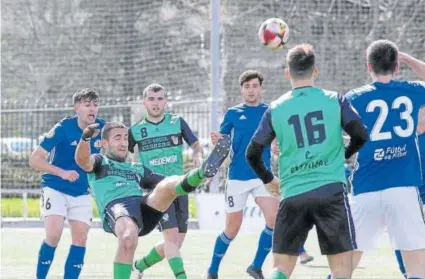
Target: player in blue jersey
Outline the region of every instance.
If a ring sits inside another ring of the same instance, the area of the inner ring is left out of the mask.
[[[266,190],[262,182],[248,164],[245,158],[245,151],[264,113],[269,106],[261,101],[263,90],[262,84],[264,80],[263,75],[257,71],[248,70],[241,74],[239,78],[240,90],[244,103],[238,105],[229,109],[226,113],[219,132],[212,132],[211,136],[213,144],[220,138],[221,134],[232,135],[232,144],[231,157],[226,192],[226,220],[224,232],[217,237],[210,266],[208,270],[208,278],[214,279],[218,277],[219,265],[229,246],[231,241],[235,238],[241,226],[243,217],[243,211],[249,194],[251,194],[264,215],[266,226],[262,232],[259,239],[257,251],[252,263],[247,269],[248,274],[257,279],[263,279],[262,266],[272,246],[272,237],[276,214],[278,207],[278,199],[270,195]],[[269,169],[271,156],[270,146],[263,152],[263,159]],[[313,259],[304,250],[300,251],[302,259],[309,261]]]
[[[397,45],[384,39],[372,43],[367,50],[367,67],[373,81],[372,83],[350,91],[347,95],[353,106],[357,110],[368,130],[370,139],[358,153],[357,163],[352,177],[353,195],[351,207],[355,226],[358,249],[353,256],[353,267],[357,266],[363,251],[375,248],[383,231],[387,228],[393,249],[401,251],[406,268],[408,278],[425,278],[425,231],[424,218],[417,188],[422,185],[420,158],[417,146],[417,136],[418,114],[421,106],[425,105],[425,83],[393,80],[395,74],[399,68],[399,61],[404,62],[423,79],[425,79],[425,63],[398,51]]]
[[[86,88],[78,91],[72,96],[76,115],[63,119],[54,126],[46,135],[32,155],[29,162],[31,167],[44,173],[42,177],[41,213],[44,218],[45,238],[39,250],[36,279],[42,279],[46,278],[54,257],[55,251],[61,237],[65,219],[67,219],[71,230],[72,242],[65,265],[64,278],[69,279],[78,278],[84,263],[86,241],[92,217],[92,203],[88,188],[88,181],[86,173],[76,164],[74,157],[75,151],[84,129],[90,124],[99,123],[99,128],[103,128],[104,120],[97,118],[99,94],[93,89]],[[100,134],[90,140],[92,153],[98,153],[100,149]]]
[[[425,169],[424,171],[425,165],[425,107],[424,107],[420,110],[419,117],[419,124],[417,128],[418,139],[418,143],[420,154],[421,159],[422,175],[422,185],[419,189],[419,192],[421,199],[423,207],[424,215],[425,213]],[[395,252],[397,261],[398,261],[400,271],[407,279],[406,269],[405,269],[402,257],[400,250],[396,250]]]

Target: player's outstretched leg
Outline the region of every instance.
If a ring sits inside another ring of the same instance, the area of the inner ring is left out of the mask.
[[[159,211],[164,212],[166,211],[177,196],[186,195],[196,189],[207,178],[213,177],[218,171],[221,165],[230,152],[230,137],[224,135],[217,143],[211,154],[207,157],[203,164],[200,168],[193,169],[184,176],[176,176],[168,177],[161,181],[149,195],[146,200],[147,205]],[[153,264],[161,260],[161,258],[158,252],[155,248],[148,255],[149,259],[143,258],[135,262],[134,267],[135,271],[143,271]],[[176,257],[169,259],[169,263],[173,270],[179,270],[178,272],[174,272],[177,279],[182,279],[187,278],[183,267],[183,263],[180,257]],[[141,278],[141,274],[139,274],[139,278]]]

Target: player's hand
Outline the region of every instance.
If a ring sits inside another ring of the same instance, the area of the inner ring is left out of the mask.
[[[406,53],[399,51],[398,53],[398,57],[399,63],[407,63],[411,58],[411,56]]]
[[[222,134],[218,132],[214,131],[212,132],[210,132],[211,142],[212,140],[213,145],[215,145],[222,136]]]
[[[99,134],[100,130],[96,128],[100,127],[99,126],[99,123],[89,124],[83,131],[82,139],[87,139],[95,137]]]
[[[194,154],[194,157],[193,155],[192,161],[194,165],[195,168],[196,166],[196,168],[201,166],[203,162],[203,158],[201,153],[197,152],[199,153]]]
[[[279,143],[277,139],[273,140],[273,141],[271,145],[271,150],[273,155],[279,156],[280,151],[279,150]]]
[[[280,181],[275,175],[273,179],[270,183],[264,185],[269,193],[273,196],[278,198],[281,196],[280,185]]]
[[[63,170],[63,171],[60,176],[63,179],[71,182],[75,182],[79,177],[79,173],[73,170]]]

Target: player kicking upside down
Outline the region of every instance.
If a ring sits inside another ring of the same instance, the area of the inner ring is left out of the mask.
[[[90,139],[98,133],[97,124],[89,125],[84,131],[75,154],[78,165],[88,173],[90,187],[100,213],[103,227],[106,232],[114,233],[118,239],[118,248],[114,263],[114,279],[129,279],[131,275],[133,259],[138,242],[138,237],[146,235],[152,231],[158,224],[164,213],[178,196],[185,195],[195,190],[206,178],[213,177],[218,171],[220,166],[227,156],[230,150],[230,138],[226,136],[221,137],[216,146],[200,168],[193,169],[183,176],[173,176],[167,177],[154,173],[139,162],[125,162],[128,152],[128,128],[120,123],[111,122],[106,124],[102,130],[102,154],[90,155]],[[175,278],[182,279],[187,279],[185,271],[175,271]],[[143,196],[143,189],[153,190],[150,194]]]
[[[269,279],[286,279],[290,277],[296,264],[298,250],[302,247],[311,228],[315,225],[322,254],[327,255],[333,278],[351,278],[352,251],[356,248],[354,229],[347,197],[344,158],[348,158],[360,149],[367,139],[367,132],[358,115],[341,94],[314,87],[314,80],[319,72],[315,64],[315,54],[312,45],[303,44],[290,49],[286,58],[288,67],[285,71],[286,78],[291,80],[292,90],[271,103],[263,118],[248,147],[246,156],[249,163],[270,191],[281,198],[273,236],[273,245],[274,269]],[[280,182],[265,165],[262,159],[262,152],[275,138],[279,141],[279,164]],[[351,141],[345,151],[342,134],[342,128],[351,136]]]

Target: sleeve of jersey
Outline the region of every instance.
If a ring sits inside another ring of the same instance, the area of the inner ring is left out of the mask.
[[[187,123],[183,118],[180,119],[182,135],[186,143],[190,146],[194,143],[198,141],[198,138],[196,137],[191,129]]]
[[[131,126],[128,130],[128,150],[132,153],[134,153],[134,148],[137,143],[136,142],[132,133]]]
[[[423,105],[425,104],[425,82],[423,81],[419,81],[415,82],[417,83],[419,88],[420,104]]]
[[[265,147],[270,146],[276,135],[272,125],[271,113],[271,109],[269,107],[264,114],[260,122],[259,126],[253,136],[251,141],[255,142]]]
[[[339,98],[341,109],[341,125],[344,130],[350,137],[350,141],[348,145],[345,150],[345,158],[347,159],[359,151],[361,147],[365,144],[368,138],[368,134],[366,129],[362,122],[360,117],[350,103],[344,96],[340,95]]]
[[[220,133],[223,134],[230,135],[231,132],[233,128],[233,125],[231,121],[231,112],[232,111],[228,110],[225,115],[223,121],[220,126]]]
[[[95,161],[94,163],[92,172],[95,173],[96,173],[100,171],[103,159],[103,156],[100,154],[93,154],[95,155],[91,155],[94,157]]]
[[[150,168],[143,167],[144,169],[143,176],[141,180],[140,185],[143,189],[147,189],[149,190],[154,189],[157,184],[165,178],[165,176],[158,174],[149,169]]]
[[[346,98],[345,96],[341,95],[338,96],[338,97],[341,109],[341,125],[343,128],[350,122],[354,120],[360,120],[360,116],[351,104]]]
[[[62,122],[59,122],[48,132],[40,143],[40,146],[48,152],[49,152],[56,146],[61,142],[64,137],[65,131],[65,129]]]

